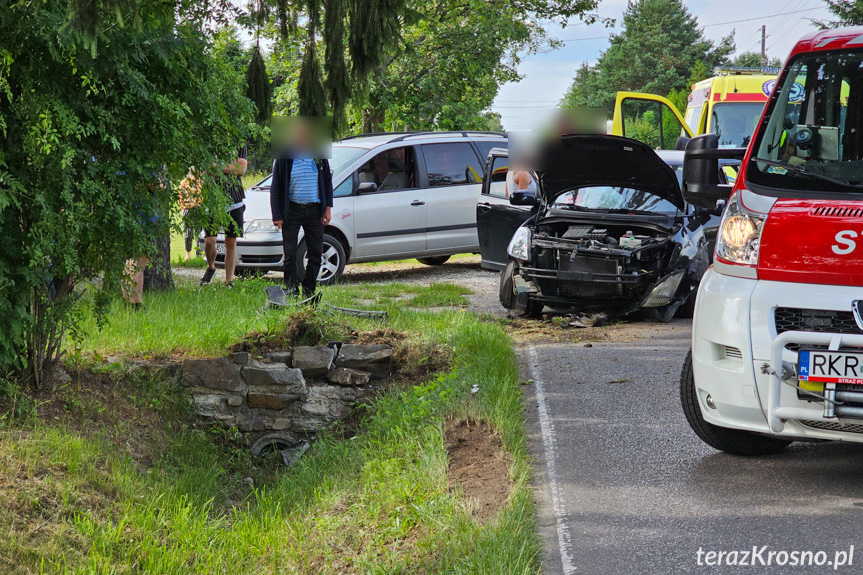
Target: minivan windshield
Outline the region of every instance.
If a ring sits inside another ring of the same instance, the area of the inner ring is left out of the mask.
[[[337,176],[368,150],[363,148],[334,144],[332,147],[332,158],[329,159],[330,167],[334,175]],[[253,186],[253,191],[268,191],[272,179],[271,175]]]
[[[747,171],[747,179],[754,184],[775,188],[817,192],[860,192],[863,188],[863,51],[825,52],[803,55],[790,62],[773,97],[767,123],[758,138]]]

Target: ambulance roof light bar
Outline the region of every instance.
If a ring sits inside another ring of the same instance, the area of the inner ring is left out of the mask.
[[[753,67],[731,66],[718,66],[713,69],[714,75],[757,75],[761,74],[766,75],[778,75],[782,68],[770,67]]]

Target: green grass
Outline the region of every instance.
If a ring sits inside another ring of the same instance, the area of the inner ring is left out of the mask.
[[[377,295],[388,300],[389,320],[347,319],[317,311],[318,320],[338,331],[346,320],[356,329],[391,328],[416,341],[436,342],[451,350],[452,369],[419,385],[392,389],[365,411],[359,427],[349,439],[337,428],[322,434],[304,458],[292,468],[278,470],[268,479],[247,468],[250,463],[222,448],[221,435],[178,424],[166,414],[167,425],[174,425],[155,465],[143,470],[117,451],[110,431],[101,439],[50,422],[0,432],[0,502],[8,512],[0,516],[0,571],[7,573],[43,572],[56,573],[425,573],[525,574],[539,572],[536,529],[517,369],[511,343],[501,328],[462,311],[413,311],[406,300],[392,300],[396,287],[354,286],[327,289],[325,301],[347,305]],[[274,329],[285,314],[255,315],[262,285],[251,281],[238,291],[186,288],[160,298],[148,297],[146,313],[115,315],[102,334],[90,333],[83,342],[92,348],[123,347],[139,353],[186,349],[202,353],[220,350],[247,329]],[[474,520],[463,498],[448,482],[443,426],[451,417],[487,420],[500,434],[509,456],[513,491],[498,517],[484,523]],[[460,297],[458,287],[411,288],[411,298],[438,302]],[[134,382],[122,382],[144,407],[152,404],[148,394],[165,397],[157,388],[136,389]],[[256,477],[256,489],[245,498],[237,495],[246,476]],[[160,330],[172,315],[179,336]]]
[[[274,282],[262,279],[235,280],[235,288],[229,291],[220,281],[201,288],[191,282],[181,283],[181,288],[169,293],[145,294],[145,311],[136,311],[118,302],[110,309],[101,330],[91,314],[82,325],[80,339],[75,343],[80,349],[97,351],[102,355],[121,353],[134,356],[164,356],[179,353],[194,356],[219,356],[249,332],[268,332],[277,329],[292,312],[273,311],[259,312],[266,300],[264,288]],[[413,318],[409,308],[467,305],[464,295],[470,291],[450,284],[440,283],[425,287],[393,283],[384,285],[360,285],[323,287],[323,302],[342,307],[386,310],[392,315],[391,322],[396,329],[408,318]],[[355,319],[357,329],[375,328],[374,320]]]

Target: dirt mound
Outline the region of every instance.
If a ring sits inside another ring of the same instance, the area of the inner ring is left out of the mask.
[[[449,475],[451,484],[459,486],[467,498],[477,504],[473,512],[475,517],[484,520],[494,517],[507,501],[511,486],[506,457],[501,439],[486,422],[479,422],[464,420],[456,422],[451,420],[447,425],[445,433],[445,440],[449,457]]]

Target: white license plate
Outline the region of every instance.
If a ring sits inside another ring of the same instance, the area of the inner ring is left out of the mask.
[[[216,246],[216,252],[219,254],[223,254],[226,252],[226,248],[225,244],[221,243],[217,243]]]
[[[805,381],[844,384],[863,385],[863,353],[813,350],[801,350],[798,354],[798,380]]]

